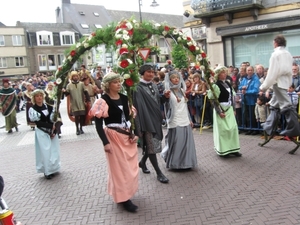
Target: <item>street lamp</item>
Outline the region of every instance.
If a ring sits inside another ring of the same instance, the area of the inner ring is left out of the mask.
[[[141,12],[142,0],[138,0],[139,6],[139,11],[140,21],[142,24],[142,13]],[[157,0],[153,0],[153,1],[150,6],[152,7],[156,7],[160,5],[155,1]]]
[[[140,23],[142,23],[142,17],[141,10],[142,0],[138,0],[139,4],[139,11],[140,19]]]
[[[156,7],[160,5],[154,0],[153,1],[151,5],[149,6],[154,7]]]

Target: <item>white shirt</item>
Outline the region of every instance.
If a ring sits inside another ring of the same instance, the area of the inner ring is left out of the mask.
[[[282,88],[287,90],[291,85],[292,81],[292,70],[293,58],[291,54],[282,46],[280,46],[275,48],[273,52],[269,61],[269,67],[267,75],[263,83],[260,87],[260,89],[264,91],[271,87],[275,84],[277,83],[278,87]]]

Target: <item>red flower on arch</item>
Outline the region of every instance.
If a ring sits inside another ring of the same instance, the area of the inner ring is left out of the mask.
[[[126,59],[124,61],[123,59],[120,63],[120,65],[123,69],[124,68],[128,67],[129,63]]]
[[[189,50],[193,52],[194,50],[195,52],[196,48],[194,45],[190,45],[192,46],[189,46]]]
[[[129,78],[125,80],[125,84],[129,87],[133,86],[134,83],[132,79],[130,78]]]
[[[119,45],[122,45],[123,41],[121,40],[117,40],[116,43],[117,47]]]
[[[202,58],[206,58],[206,53],[204,52],[202,52],[201,55]]]
[[[121,48],[119,51],[120,55],[124,54],[128,54],[129,53],[127,48]]]
[[[73,58],[76,54],[76,51],[74,50],[73,49],[70,53],[70,54]]]
[[[170,29],[170,27],[166,26],[164,28],[165,31],[169,31]]]

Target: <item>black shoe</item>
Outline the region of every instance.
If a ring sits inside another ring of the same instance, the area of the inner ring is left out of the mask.
[[[165,175],[161,173],[157,175],[157,180],[161,182],[162,183],[168,183],[169,181],[169,179],[164,176]]]
[[[80,134],[84,134],[84,131],[82,130],[80,130]]]
[[[61,137],[62,136],[58,134],[58,138],[60,139]]]
[[[237,157],[241,157],[243,155],[241,153],[237,152],[233,153],[232,154]]]
[[[142,170],[143,173],[147,174],[151,173],[150,172],[147,168],[145,164],[143,164],[140,162],[139,161],[139,166]]]
[[[76,131],[76,135],[80,135],[80,131]]]
[[[52,179],[53,177],[53,175],[52,174],[48,175],[44,174],[44,177],[47,179]]]
[[[228,154],[226,155],[219,155],[220,157],[225,158],[229,158],[231,156]]]
[[[20,131],[18,129],[18,127],[15,127],[16,132]]]
[[[8,133],[12,133],[13,132],[11,128],[8,132]]]
[[[138,208],[138,206],[134,205],[131,200],[127,200],[126,202],[122,202],[124,209],[128,211],[129,212],[136,212],[136,211]]]

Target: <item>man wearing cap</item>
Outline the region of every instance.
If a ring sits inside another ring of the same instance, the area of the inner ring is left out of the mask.
[[[88,92],[84,89],[84,85],[83,83],[79,81],[79,76],[77,72],[78,71],[72,71],[70,75],[70,79],[71,81],[63,91],[66,95],[70,95],[71,109],[70,111],[75,118],[76,132],[77,135],[83,134],[84,132],[82,128],[84,126],[85,122],[86,111],[85,106],[85,101],[90,102],[90,98]]]
[[[16,115],[16,105],[17,97],[15,89],[11,88],[8,79],[2,79],[3,87],[0,91],[0,110],[5,118],[5,122],[6,130],[8,133],[12,133],[12,128],[14,128],[18,133],[18,125]]]
[[[156,85],[152,81],[154,74],[154,66],[147,64],[140,66],[139,72],[141,76],[140,82],[137,87],[137,90],[133,93],[133,97],[134,105],[138,111],[137,116],[135,120],[136,124],[136,134],[140,137],[141,145],[143,149],[143,156],[138,166],[142,169],[143,173],[150,173],[146,166],[146,161],[148,157],[157,174],[157,179],[162,183],[168,183],[169,181],[161,171],[158,165],[156,154],[161,152],[162,150],[161,142],[163,138],[162,126],[161,125],[163,120],[160,108],[160,104],[166,101],[166,99],[170,97],[170,91],[166,91],[162,97],[160,97],[158,89]]]
[[[79,80],[82,81],[86,78],[90,78],[90,81],[92,85],[95,85],[95,82],[90,72],[91,71],[86,70],[86,69],[85,65],[81,65],[81,70],[82,71],[78,72]]]

